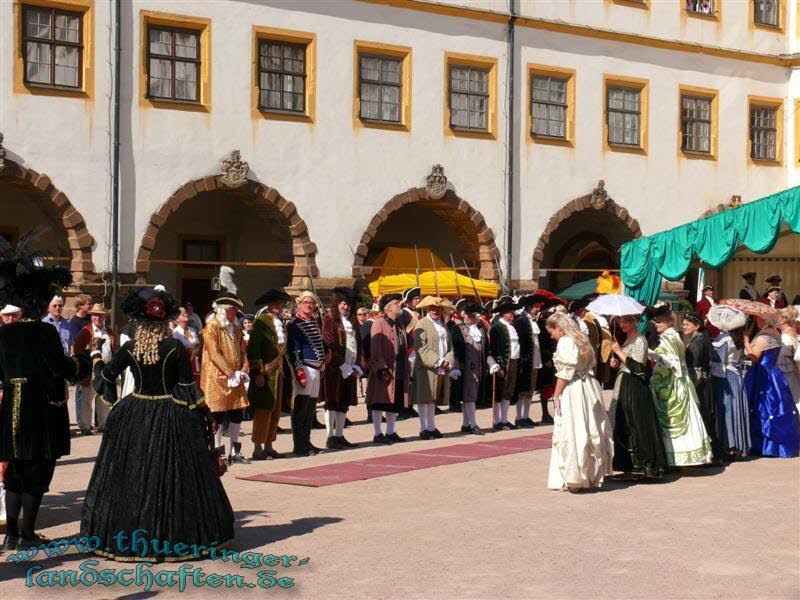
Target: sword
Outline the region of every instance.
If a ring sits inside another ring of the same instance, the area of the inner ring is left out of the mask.
[[[481,298],[474,280],[471,275],[471,273],[465,259],[462,259],[467,272],[468,277],[470,278],[473,289],[475,296],[476,301],[481,305]]]
[[[456,286],[458,297],[460,299],[462,298],[462,294],[455,265],[454,259],[452,253],[450,253],[451,265],[453,269]]]
[[[416,287],[420,288],[420,292],[421,294],[420,277],[420,262],[417,245],[415,244],[414,246],[416,262]]]
[[[320,300],[315,287],[313,276],[308,253],[307,249],[304,244],[304,254],[306,259],[307,273],[310,283],[311,290],[314,295],[319,313],[322,320],[323,312]]]
[[[430,255],[433,269],[436,295],[438,297],[440,297],[440,292],[439,288],[438,277],[434,256],[432,251],[430,251]]]

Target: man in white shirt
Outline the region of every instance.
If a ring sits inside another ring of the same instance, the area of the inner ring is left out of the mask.
[[[506,299],[495,307],[493,311],[498,316],[491,328],[489,334],[490,341],[487,362],[492,382],[493,427],[495,431],[518,429],[508,421],[508,412],[516,387],[518,364],[520,353],[520,346],[518,334],[512,323],[519,305],[515,303],[510,299]]]
[[[454,360],[452,341],[443,318],[444,311],[453,309],[451,304],[440,297],[427,296],[416,307],[420,310],[427,309],[427,316],[417,322],[414,332],[414,349],[417,357],[414,364],[414,401],[417,402],[420,422],[420,439],[440,439],[444,435],[435,427],[435,404],[447,404],[449,400],[449,378],[460,376],[460,371],[453,368]]]
[[[547,298],[541,295],[526,295],[519,302],[522,307],[521,314],[514,320],[513,324],[519,336],[520,342],[520,358],[515,392],[516,408],[516,416],[515,423],[517,427],[531,428],[535,425],[530,416],[530,408],[536,388],[538,372],[542,365],[541,352],[539,340],[540,331],[537,319]]]

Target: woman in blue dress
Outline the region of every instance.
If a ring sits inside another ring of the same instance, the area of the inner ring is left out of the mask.
[[[777,457],[797,457],[800,453],[800,421],[790,388],[784,375],[777,363],[782,348],[781,335],[776,326],[777,320],[766,321],[757,317],[758,325],[763,329],[751,340],[745,335],[745,351],[754,364],[746,374],[745,383],[750,406],[750,424],[753,454]]]

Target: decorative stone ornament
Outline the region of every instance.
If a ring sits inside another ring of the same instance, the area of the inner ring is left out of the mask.
[[[444,168],[439,164],[437,164],[432,167],[431,173],[426,177],[427,184],[425,189],[428,199],[438,200],[440,199],[446,194],[447,178],[444,174]]]
[[[590,205],[592,208],[599,209],[605,208],[608,203],[608,194],[604,186],[605,185],[604,180],[599,180],[596,188],[592,192],[590,198]]]
[[[225,187],[234,188],[238,188],[242,186],[246,183],[249,170],[249,164],[241,159],[241,155],[239,150],[233,150],[229,159],[222,160],[221,173],[219,180]]]
[[[3,145],[4,135],[0,132],[0,172],[5,168],[5,161],[6,151]]]
[[[742,200],[741,195],[732,195],[730,204],[730,208],[733,209],[740,207],[742,204]]]

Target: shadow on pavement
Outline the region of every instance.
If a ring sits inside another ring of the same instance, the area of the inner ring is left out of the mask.
[[[238,551],[250,550],[313,532],[317,528],[343,521],[344,519],[337,517],[310,517],[292,520],[289,524],[271,524],[248,527],[237,526],[234,542],[231,547]],[[237,521],[241,513],[237,513]]]

